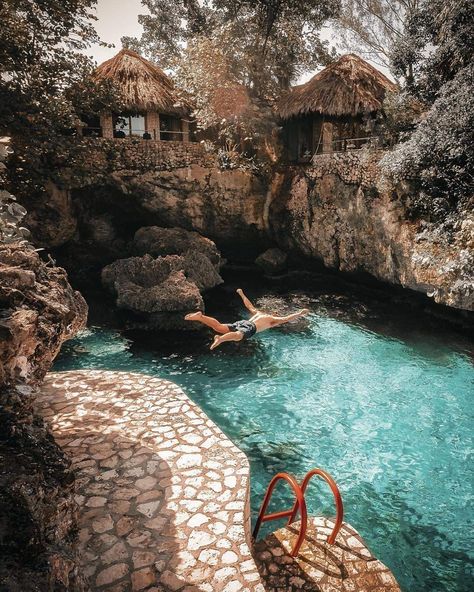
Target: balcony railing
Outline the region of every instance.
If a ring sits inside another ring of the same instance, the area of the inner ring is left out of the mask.
[[[186,135],[190,139],[190,131],[186,132],[179,130],[151,130],[139,129],[137,130],[133,130],[131,134],[126,130],[114,130],[114,138],[119,139],[130,139],[128,138],[146,140],[175,141],[183,141]],[[88,126],[82,128],[82,135],[85,137],[103,137],[102,127],[92,127]]]
[[[310,163],[314,157],[324,154],[329,154],[359,150],[363,147],[376,150],[381,149],[386,149],[394,145],[391,137],[383,135],[375,135],[369,136],[353,138],[346,138],[334,140],[330,142],[321,142],[313,152],[307,151],[298,157],[297,162],[302,163]]]

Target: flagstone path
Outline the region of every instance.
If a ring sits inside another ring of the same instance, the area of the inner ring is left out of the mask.
[[[51,423],[56,440],[70,455],[77,474],[77,501],[79,505],[79,534],[84,570],[94,591],[120,592],[143,591],[263,592],[264,588],[249,548],[244,522],[249,519],[248,499],[249,467],[245,456],[175,384],[154,377],[131,373],[87,370],[48,374],[38,401],[42,414]]]
[[[312,590],[322,592],[398,592],[399,588],[389,570],[372,556],[356,532],[345,523],[333,547],[325,543],[331,522],[323,518],[313,519],[298,558],[288,555],[298,524],[282,529],[255,545],[253,558],[250,550],[249,465],[246,457],[178,386],[166,380],[136,373],[83,370],[48,374],[38,399],[38,410],[50,424],[56,439],[70,457],[76,472],[79,536],[82,565],[93,592],[273,592]]]

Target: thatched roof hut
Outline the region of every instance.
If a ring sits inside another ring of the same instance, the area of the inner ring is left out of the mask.
[[[132,112],[156,111],[160,113],[184,117],[190,112],[191,106],[176,89],[171,79],[156,65],[140,56],[137,52],[124,48],[113,57],[99,65],[94,74],[94,79],[110,79],[115,83],[121,93],[126,109]]]
[[[396,91],[398,87],[379,71],[360,57],[354,54],[346,54],[317,74],[306,83],[295,87],[282,98],[278,106],[278,114],[284,119],[316,113],[336,117],[350,117],[367,114],[380,110],[386,93]]]

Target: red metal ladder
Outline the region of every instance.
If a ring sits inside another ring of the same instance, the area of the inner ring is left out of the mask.
[[[343,521],[343,502],[337,485],[330,475],[321,469],[315,468],[308,472],[300,485],[294,477],[284,472],[276,474],[269,483],[260,509],[253,533],[253,538],[255,541],[262,523],[288,517],[288,525],[294,522],[299,512],[301,516],[301,524],[300,531],[291,552],[291,556],[297,556],[306,534],[307,526],[307,510],[305,498],[305,493],[309,482],[314,476],[318,476],[327,482],[333,494],[336,507],[336,521],[332,532],[327,542],[332,545],[334,543]],[[291,509],[286,510],[269,514],[265,514],[271,498],[274,489],[277,483],[282,480],[286,481],[291,487],[295,495],[295,503]]]

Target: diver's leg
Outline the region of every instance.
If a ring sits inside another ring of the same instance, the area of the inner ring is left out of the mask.
[[[227,341],[241,341],[243,338],[243,334],[238,331],[233,332],[229,332],[225,334],[220,336],[216,335],[212,344],[210,347],[211,351],[223,343]]]
[[[201,312],[199,310],[198,312],[189,314],[185,316],[185,320],[192,321],[196,321],[208,326],[218,333],[225,334],[229,332],[229,329],[227,325],[221,323],[216,319],[212,317],[206,316]]]
[[[258,310],[246,296],[243,291],[242,289],[237,289],[237,292],[241,298],[243,302],[245,307],[254,315],[254,314],[258,313]]]

